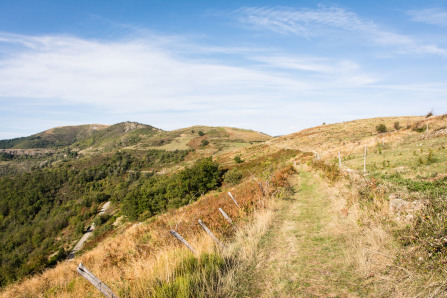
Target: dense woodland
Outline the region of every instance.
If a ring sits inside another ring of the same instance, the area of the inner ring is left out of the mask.
[[[164,211],[170,207],[178,207],[188,203],[190,199],[219,186],[223,174],[217,163],[208,158],[200,160],[193,165],[172,175],[154,175],[155,171],[167,166],[182,162],[190,151],[186,150],[167,151],[157,150],[145,150],[144,152],[120,151],[108,154],[100,154],[78,158],[75,153],[70,157],[46,167],[0,178],[0,282],[2,286],[49,266],[64,258],[72,243],[84,232],[97,212],[100,203],[111,199],[117,206],[124,205],[123,213],[131,219],[143,219]]]

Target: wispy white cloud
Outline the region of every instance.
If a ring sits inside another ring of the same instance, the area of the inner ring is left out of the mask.
[[[328,77],[317,80],[301,75],[292,76],[281,71],[285,68],[300,69],[332,74],[336,72],[354,76],[368,76],[358,71],[359,66],[352,62],[328,60],[317,58],[300,58],[272,56],[254,56],[248,59],[260,61],[271,68],[266,71],[246,66],[229,66],[224,63],[197,61],[180,57],[158,42],[154,44],[150,37],[124,41],[108,41],[88,40],[67,36],[29,36],[1,34],[2,43],[7,45],[20,44],[0,60],[0,98],[52,99],[62,102],[90,104],[128,111],[179,109],[186,110],[200,109],[211,103],[244,103],[249,107],[254,101],[259,102],[272,100],[269,95],[281,88],[283,98],[303,92],[317,91],[324,85],[331,85],[336,79]],[[361,87],[361,85],[352,86],[347,79],[344,87]]]
[[[446,26],[447,26],[447,11],[446,11],[442,9],[434,8],[429,8],[431,9],[413,10],[407,12],[407,13],[411,18],[412,21],[424,23],[433,25]]]
[[[270,30],[283,34],[294,34],[307,37],[321,34],[329,28],[337,28],[349,30],[364,30],[375,25],[359,18],[356,14],[336,7],[313,9],[270,8],[259,7],[257,8],[243,8],[234,12],[240,16],[239,20],[244,23],[259,27],[263,27]]]
[[[399,53],[406,52],[447,56],[447,50],[431,44],[428,45],[420,42],[410,36],[398,33],[385,29],[373,21],[361,17],[354,12],[336,7],[323,7],[316,9],[296,9],[279,7],[273,8],[259,7],[257,8],[245,8],[234,11],[240,22],[255,29],[267,30],[286,35],[295,35],[310,38],[334,36],[336,32],[338,37],[344,32],[350,33],[345,38],[363,39],[371,44],[385,46],[394,46],[399,49]],[[436,17],[437,23],[441,22],[442,15],[440,12]]]
[[[373,107],[377,92],[370,92],[378,88],[386,94],[396,90],[381,86],[382,78],[365,70],[363,66],[354,60],[311,56],[285,55],[279,50],[231,46],[227,47],[196,44],[181,38],[147,34],[121,40],[95,40],[63,35],[30,36],[0,33],[0,125],[3,129],[0,133],[0,138],[13,136],[8,127],[21,125],[34,133],[51,127],[55,124],[112,123],[126,120],[141,121],[168,130],[197,124],[216,125],[231,125],[260,130],[274,135],[293,132],[287,127],[301,128],[330,121],[345,121],[344,114],[333,115],[340,105],[340,101],[356,102],[357,107],[365,109],[363,116],[376,116],[380,114],[380,107]],[[238,67],[221,57],[226,55],[239,58]],[[401,105],[389,103],[386,108],[390,111],[399,111]],[[313,115],[312,121],[305,115]],[[197,58],[203,54],[207,59]]]
[[[261,121],[259,115],[279,105],[285,107],[292,101],[315,96],[329,90],[341,90],[351,88],[361,88],[374,81],[353,62],[311,57],[282,57],[269,51],[232,47],[227,48],[203,46],[190,43],[182,47],[183,40],[169,37],[165,40],[160,36],[149,35],[123,40],[108,41],[83,39],[71,36],[59,35],[31,36],[0,33],[0,103],[15,108],[15,101],[20,102],[18,109],[39,107],[42,111],[55,109],[64,110],[63,106],[79,108],[83,113],[90,108],[92,115],[107,114],[123,120],[138,119],[151,115],[151,119],[157,119],[162,128],[181,127],[188,123],[194,124],[203,123],[227,125],[233,123],[241,123],[240,117],[246,117],[251,124],[248,128],[254,128]],[[194,53],[231,53],[246,61],[246,65],[234,66],[221,60],[188,58],[185,48]],[[298,71],[301,69],[316,72],[319,76],[311,77]],[[11,112],[0,111],[4,122]]]

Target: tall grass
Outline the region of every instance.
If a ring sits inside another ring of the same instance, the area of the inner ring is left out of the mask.
[[[238,263],[244,255],[249,254],[250,248],[245,248],[245,244],[250,242],[250,226],[254,218],[259,219],[259,213],[264,215],[272,195],[278,196],[284,192],[280,189],[287,187],[286,179],[292,172],[292,168],[283,166],[270,167],[269,180],[246,178],[243,182],[232,188],[213,192],[200,198],[197,202],[152,218],[146,222],[134,224],[128,223],[112,236],[106,239],[91,250],[69,262],[61,262],[56,267],[45,271],[18,284],[12,285],[2,291],[0,297],[101,297],[100,293],[91,285],[76,273],[76,266],[81,262],[93,273],[121,297],[183,297],[224,296],[231,291],[227,285],[231,283],[231,277],[238,267]],[[197,223],[198,219],[202,219],[218,238],[227,243],[227,249],[219,251],[211,239],[202,231]],[[198,255],[193,255],[168,233],[170,229],[174,229],[196,249]],[[234,221],[239,229],[237,231],[225,221],[218,211],[221,207]],[[237,207],[227,195],[228,189],[234,194],[241,208]],[[259,181],[264,189],[264,193],[260,190]]]

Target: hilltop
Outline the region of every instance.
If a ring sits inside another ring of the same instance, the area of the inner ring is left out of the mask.
[[[153,149],[172,150],[197,149],[202,146],[201,140],[206,140],[211,141],[211,147],[220,151],[226,149],[253,143],[266,141],[273,138],[265,134],[256,131],[227,127],[218,127],[196,126],[170,131],[164,131],[149,125],[129,121],[111,125],[93,124],[74,126],[66,126],[53,128],[27,137],[23,137],[5,140],[0,140],[0,149],[10,149],[2,152],[13,152],[20,153],[21,151],[15,149],[60,149],[68,146],[74,150],[84,150],[107,151],[120,148],[137,149]],[[33,150],[27,150],[27,154],[32,155]]]
[[[0,149],[24,149],[47,148],[57,148],[71,145],[77,141],[90,136],[108,127],[107,125],[91,124],[92,125],[69,126],[57,127],[29,136],[6,140],[0,140]]]
[[[227,127],[219,127],[197,126],[170,131],[164,131],[149,125],[133,122],[123,122],[112,125],[92,124],[76,126],[69,126],[53,128],[31,136],[7,140],[0,140],[0,176],[9,173],[13,174],[39,167],[46,166],[54,162],[62,160],[68,156],[77,157],[111,153],[117,150],[124,150],[136,152],[144,152],[148,150],[164,150],[168,151],[183,150],[197,151],[188,159],[193,160],[199,157],[210,156],[217,153],[247,146],[272,139],[272,137],[256,131]]]
[[[65,241],[64,250],[68,250],[89,223],[94,220],[100,225],[94,236],[72,262],[59,262],[56,267],[4,290],[4,296],[44,295],[49,296],[100,295],[97,291],[75,272],[79,261],[96,274],[120,296],[141,297],[148,295],[159,297],[187,296],[350,295],[406,296],[443,294],[446,278],[443,267],[447,255],[445,230],[447,181],[447,115],[419,117],[384,117],[317,126],[290,135],[273,138],[257,132],[223,127],[215,128],[199,126],[168,132],[160,130],[137,134],[140,139],[135,142],[122,142],[129,136],[124,132],[105,138],[91,138],[89,143],[73,143],[69,148],[78,154],[60,159],[39,170],[39,178],[30,173],[29,180],[57,177],[62,180],[60,186],[45,183],[37,189],[25,189],[21,196],[27,198],[27,193],[53,198],[65,211],[54,209],[44,225],[63,228],[52,236],[60,240],[47,249],[39,248],[25,266],[38,272],[37,253],[52,252]],[[219,250],[196,223],[198,219],[203,220],[218,238],[225,242],[225,248]],[[168,233],[173,228],[198,251],[193,256]],[[112,207],[107,216],[95,219],[95,213],[105,201],[112,201]],[[222,207],[235,222],[235,227],[227,223],[217,209]],[[30,246],[38,243],[41,233],[34,231]],[[232,192],[239,204],[239,209],[229,198],[227,191]],[[64,259],[61,251],[51,264]],[[63,216],[70,219],[67,223],[56,221]],[[5,186],[17,183],[8,177]],[[3,247],[8,247],[8,237],[4,238]],[[34,218],[42,217],[42,212],[37,212]],[[9,212],[2,211],[5,220]],[[28,206],[27,216],[33,213]],[[364,159],[365,145],[368,153]]]

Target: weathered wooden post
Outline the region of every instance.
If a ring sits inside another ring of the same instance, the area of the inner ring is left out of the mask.
[[[238,208],[240,208],[240,207],[235,199],[231,193],[232,192],[228,192],[228,194],[231,198]]]
[[[263,195],[264,196],[265,196],[265,192],[263,187],[262,185],[252,173],[251,171],[248,171],[251,175],[253,179],[257,182]]]
[[[224,247],[224,244],[218,240],[218,239],[208,228],[200,219],[198,221],[199,225],[203,228],[205,232],[209,234],[212,239],[222,247]]]
[[[229,216],[220,208],[219,209],[220,212],[227,221],[228,222],[232,225],[233,225],[233,222]]]
[[[105,296],[109,298],[118,298],[118,296],[112,292],[112,290],[105,284],[95,276],[81,263],[80,263],[77,269],[77,272],[86,279],[94,286]]]
[[[172,230],[170,230],[170,233],[186,246],[187,246],[187,247],[192,253],[196,254],[196,252],[192,246],[176,232]]]

